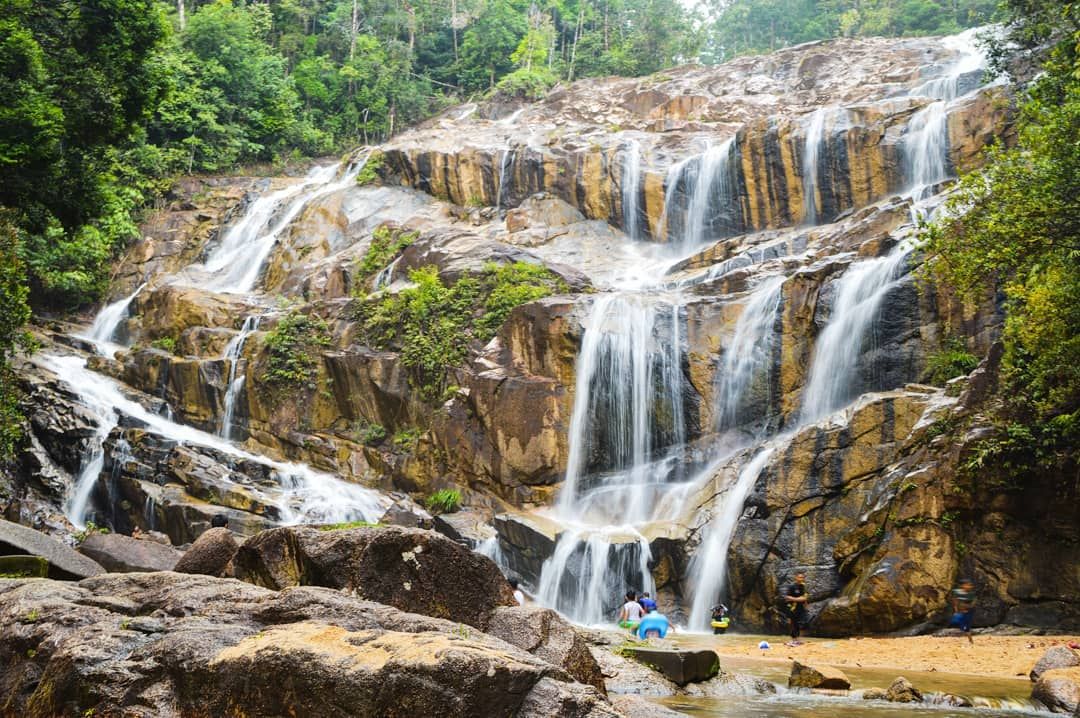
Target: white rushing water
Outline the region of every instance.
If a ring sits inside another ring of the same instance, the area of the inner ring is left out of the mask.
[[[855,379],[859,360],[867,341],[872,341],[875,322],[879,319],[882,302],[896,284],[911,250],[908,244],[900,244],[887,256],[857,262],[850,266],[836,282],[834,299],[828,323],[816,342],[806,387],[803,395],[800,419],[804,423],[818,419],[842,407],[855,397],[856,387]]]
[[[655,585],[649,567],[651,556],[648,540],[631,526],[606,526],[598,528],[569,528],[561,534],[553,555],[545,561],[536,597],[542,605],[554,606],[580,623],[591,626],[611,621],[612,596],[621,597],[630,589],[655,593]]]
[[[641,239],[640,216],[641,210],[640,205],[642,172],[641,167],[641,143],[634,138],[626,142],[623,153],[621,177],[621,202],[623,222],[623,230],[631,240]]]
[[[665,402],[664,414],[672,419],[667,428],[672,446],[685,442],[681,341],[679,337],[679,304],[662,302],[644,294],[613,293],[597,296],[584,323],[585,330],[576,368],[575,397],[569,433],[569,452],[566,478],[557,506],[560,517],[567,519],[581,518],[581,508],[589,503],[580,495],[587,490],[619,488],[616,503],[607,502],[609,516],[619,516],[631,523],[647,518],[657,477],[647,470],[654,454],[652,443],[656,437],[652,420],[660,402]],[[588,456],[600,451],[606,456],[605,466],[611,470],[593,487],[580,486],[588,471]]]
[[[506,186],[510,186],[507,180],[509,178],[513,163],[516,153],[516,149],[508,149],[503,151],[500,161],[500,165],[496,201],[496,208],[504,208]]]
[[[93,343],[100,354],[111,357],[121,345],[114,344],[113,340],[121,322],[127,318],[130,304],[148,284],[144,282],[131,294],[104,307],[99,311],[90,327],[79,336],[88,340]]]
[[[914,114],[908,124],[903,143],[904,160],[907,177],[907,192],[917,201],[931,194],[933,186],[954,176],[949,161],[950,141],[948,127],[949,104],[961,96],[962,84],[973,73],[983,70],[987,64],[985,54],[976,43],[976,30],[969,31],[944,39],[943,43],[955,52],[955,60],[938,76],[914,88],[909,95],[930,98],[934,100]]]
[[[805,208],[803,222],[812,225],[817,223],[819,219],[819,200],[817,195],[820,187],[818,167],[820,158],[824,156],[825,132],[825,124],[828,111],[824,108],[818,108],[812,112],[805,132],[805,136],[802,161],[802,191]]]
[[[736,202],[732,185],[733,163],[735,158],[734,137],[730,137],[719,144],[706,149],[697,163],[684,165],[683,174],[694,168],[689,199],[683,221],[683,233],[677,242],[680,252],[686,252],[715,238],[713,224],[717,214],[729,213]]]
[[[66,506],[66,514],[75,526],[84,527],[89,498],[104,464],[103,440],[117,426],[121,412],[166,439],[216,450],[228,455],[270,467],[275,470],[281,482],[281,491],[275,495],[266,494],[266,502],[277,507],[286,524],[304,521],[339,522],[358,520],[377,521],[390,502],[377,492],[314,470],[301,464],[277,462],[241,450],[220,438],[187,426],[177,424],[153,413],[137,402],[126,397],[116,382],[87,369],[85,359],[75,356],[38,355],[33,360],[53,373],[79,395],[80,399],[98,419],[98,428],[90,444],[91,452],[76,480],[72,497]]]
[[[253,316],[247,316],[240,331],[227,345],[223,354],[223,358],[229,361],[229,374],[227,388],[224,400],[223,415],[218,434],[228,441],[232,434],[236,402],[243,389],[246,378],[246,374],[239,374],[239,368],[243,358],[242,354],[245,343],[249,335],[259,327],[260,317]]]
[[[195,284],[201,288],[224,293],[244,294],[253,291],[266,261],[281,235],[308,205],[320,198],[353,185],[367,158],[363,158],[346,167],[341,164],[313,168],[302,182],[279,191],[257,198],[239,220],[227,230],[221,242],[207,258],[203,269],[210,277]]]
[[[764,379],[766,395],[770,393],[769,388],[777,313],[782,299],[783,277],[775,277],[764,282],[752,295],[737,322],[732,339],[726,346],[720,370],[717,375],[719,382],[715,399],[717,432],[725,432],[747,423],[742,413],[745,398],[755,381]]]
[[[702,542],[690,561],[688,572],[692,579],[693,595],[688,626],[694,630],[706,630],[710,617],[710,608],[718,602],[725,587],[728,551],[735,533],[745,502],[762,471],[773,454],[771,446],[761,450],[741,468],[733,484],[722,494],[715,499],[712,520],[707,524]]]

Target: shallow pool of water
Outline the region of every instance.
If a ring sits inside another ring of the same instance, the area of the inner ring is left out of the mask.
[[[854,718],[897,718],[901,716],[926,716],[936,718],[1003,718],[1025,715],[1050,716],[1030,701],[1031,683],[1028,679],[873,667],[839,666],[851,681],[854,691],[871,687],[887,688],[897,676],[904,676],[927,697],[928,702],[915,705],[863,700],[859,695],[825,695],[786,689],[792,661],[782,656],[762,658],[721,655],[721,665],[724,671],[755,676],[777,685],[776,695],[737,695],[705,698],[680,696],[655,699],[658,703],[689,715],[740,718],[824,718],[828,716],[842,716]],[[721,637],[682,633],[672,637],[672,643],[685,647],[715,648],[717,644],[730,640],[747,641],[747,635]],[[932,703],[936,694],[951,694],[968,698],[975,708],[957,707]],[[762,637],[775,642],[777,637]]]

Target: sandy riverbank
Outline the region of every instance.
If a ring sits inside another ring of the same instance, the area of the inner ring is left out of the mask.
[[[913,637],[825,639],[807,638],[802,646],[789,647],[784,645],[786,637],[774,636],[729,635],[717,637],[684,634],[675,640],[681,644],[712,648],[720,655],[755,659],[815,661],[839,667],[855,667],[950,673],[1000,677],[1026,676],[1036,662],[1049,647],[1080,641],[1080,636],[1011,636],[975,635],[973,645],[961,636],[921,636]],[[771,647],[766,651],[757,647],[760,640],[767,640]]]

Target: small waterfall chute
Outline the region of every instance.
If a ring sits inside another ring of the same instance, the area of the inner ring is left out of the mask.
[[[586,328],[577,362],[575,392],[569,436],[569,450],[566,479],[557,505],[560,517],[577,517],[581,492],[617,486],[623,499],[618,514],[625,523],[643,520],[649,515],[652,496],[649,466],[656,448],[685,442],[685,427],[679,307],[636,294],[611,293],[596,298],[584,323]],[[589,457],[602,453],[606,472],[587,487],[582,484],[595,467],[590,465]],[[666,426],[657,426],[654,417],[658,399],[667,399],[663,414],[670,419]]]
[[[237,223],[229,228],[221,242],[207,258],[203,269],[212,276],[198,284],[202,288],[224,293],[244,294],[253,291],[265,264],[278,239],[307,206],[316,200],[352,185],[366,161],[366,157],[345,167],[339,164],[313,168],[301,183],[256,199]]]
[[[856,384],[856,371],[868,337],[872,339],[874,326],[879,317],[882,303],[900,277],[912,248],[907,244],[901,243],[888,255],[852,264],[835,283],[835,297],[828,323],[816,342],[810,366],[809,377],[803,394],[800,418],[803,422],[813,421],[829,414],[845,405],[860,392]]]
[[[279,480],[280,495],[266,495],[266,502],[277,507],[284,523],[315,522],[378,521],[390,502],[374,490],[321,473],[301,464],[274,461],[242,450],[221,438],[188,426],[173,423],[126,396],[114,381],[87,368],[85,359],[77,356],[38,355],[33,358],[35,362],[55,375],[77,393],[81,402],[98,417],[98,426],[66,506],[66,514],[73,524],[82,527],[93,488],[104,466],[104,440],[117,425],[120,413],[140,423],[149,431],[173,441],[212,449],[224,454],[272,468]]]
[[[708,625],[711,606],[719,600],[724,589],[727,575],[727,555],[747,498],[774,451],[770,446],[759,451],[741,468],[734,482],[715,501],[712,520],[707,524],[703,541],[689,562],[688,573],[692,578],[693,596],[689,620],[690,628],[704,630]]]
[[[224,399],[223,415],[218,434],[228,441],[232,436],[236,403],[243,390],[247,375],[239,373],[240,366],[243,361],[243,351],[246,341],[250,334],[258,329],[260,317],[253,315],[246,317],[241,329],[236,336],[230,340],[223,353],[223,358],[229,361],[229,371],[228,382]]]
[[[111,356],[120,347],[112,342],[121,323],[127,316],[131,304],[147,285],[144,281],[129,295],[106,306],[99,311],[90,327],[79,336],[86,339],[94,344],[97,352],[105,356]]]
[[[640,205],[642,172],[641,167],[641,144],[635,139],[631,139],[626,144],[623,150],[623,156],[621,176],[621,206],[624,232],[632,239],[636,240],[641,238],[641,209]]]
[[[560,533],[553,555],[544,563],[536,598],[543,605],[554,607],[578,623],[593,625],[615,621],[613,612],[627,590],[656,592],[649,566],[652,557],[648,540],[633,528],[624,526],[608,526],[594,529],[572,528]]]

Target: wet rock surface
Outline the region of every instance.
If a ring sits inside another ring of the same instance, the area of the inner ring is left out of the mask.
[[[172,571],[184,553],[155,541],[134,538],[120,534],[92,532],[79,544],[78,551],[96,561],[110,572]]]
[[[653,648],[635,646],[626,648],[626,652],[636,660],[658,671],[678,686],[683,687],[690,683],[697,683],[709,680],[719,673],[719,659],[715,651]]]
[[[1080,709],[1080,667],[1050,669],[1042,673],[1032,689],[1032,698],[1038,701],[1055,713],[1071,714]]]
[[[788,680],[788,687],[831,689],[845,690],[850,689],[851,683],[847,676],[840,670],[834,667],[822,664],[810,666],[795,661],[792,666],[791,673]]]
[[[206,531],[192,544],[175,565],[174,570],[179,573],[198,574],[221,577],[231,575],[233,571],[233,562],[240,548],[233,533],[226,527],[215,527]]]
[[[397,611],[386,606],[349,598],[326,588],[300,588],[276,592],[234,580],[162,572],[107,575],[72,584],[44,580],[0,580],[0,682],[4,714],[44,717],[70,713],[143,716],[230,715],[240,706],[249,714],[387,715],[516,716],[564,715],[591,718],[619,715],[594,688],[571,681],[567,673],[504,642],[477,632],[461,632],[456,624]]]
[[[490,560],[435,532],[395,527],[324,530],[297,527],[272,529],[244,541],[235,559],[236,576],[254,584],[276,589],[299,585],[318,585],[348,590],[358,597],[394,606],[400,609],[484,628],[493,610],[500,606],[516,606],[511,588],[496,565]]]
[[[94,560],[80,553],[48,535],[6,520],[0,519],[0,555],[24,555],[37,556],[47,560],[49,564],[49,576],[56,579],[69,580],[77,580],[97,575],[105,572],[104,568]]]

